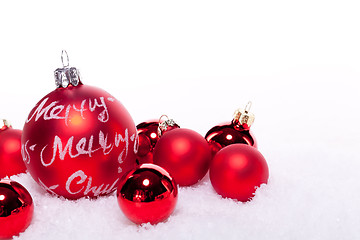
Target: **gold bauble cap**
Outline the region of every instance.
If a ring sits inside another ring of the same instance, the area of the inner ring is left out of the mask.
[[[10,123],[5,119],[1,119],[0,124],[0,130],[4,130],[8,128],[11,128],[12,127]]]
[[[253,123],[255,119],[255,115],[253,113],[249,112],[251,107],[252,103],[253,102],[249,101],[246,106],[245,109],[240,108],[235,111],[233,119],[234,124],[239,125],[237,126],[242,126],[245,128],[250,128]]]

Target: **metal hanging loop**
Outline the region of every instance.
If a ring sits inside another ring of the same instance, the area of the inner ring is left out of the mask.
[[[69,58],[68,54],[66,50],[62,50],[61,57],[62,64],[64,68],[67,67],[69,67]],[[65,63],[64,61],[64,54],[66,58],[66,59]]]
[[[81,79],[79,70],[74,67],[69,67],[69,58],[68,54],[66,50],[62,50],[61,55],[61,59],[63,67],[59,68],[54,71],[55,83],[57,88],[65,88],[69,86],[70,84],[73,86],[77,86],[81,83]]]

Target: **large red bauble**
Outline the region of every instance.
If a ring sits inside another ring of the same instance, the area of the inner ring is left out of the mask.
[[[10,126],[4,125],[0,130],[0,178],[4,178],[6,176],[10,176],[21,173],[25,172],[26,168],[21,155],[21,137],[22,131],[20,130],[14,129]]]
[[[14,181],[4,179],[0,181],[0,239],[8,239],[13,237],[26,230],[26,228],[30,225],[33,215],[34,207],[32,198],[28,191],[24,187],[18,183]]]
[[[166,169],[174,178],[177,183],[181,186],[189,186],[195,184],[205,176],[209,168],[211,157],[211,151],[207,142],[201,135],[194,131],[189,129],[179,128],[170,131],[163,135],[158,142],[154,150],[154,163]]]
[[[134,167],[137,136],[135,125],[130,115],[121,103],[108,93],[98,88],[80,84],[76,87],[71,85],[66,88],[58,88],[47,95],[37,103],[30,113],[24,126],[22,138],[23,159],[34,180],[49,192],[70,199],[77,199],[85,196],[94,197],[108,194],[114,191],[123,173]]]
[[[139,224],[146,223],[155,224],[165,220],[169,217],[175,208],[177,201],[178,192],[176,183],[167,171],[157,165],[151,164],[143,164],[134,170],[129,172],[121,181],[118,188],[117,195],[118,204],[125,215],[133,222]]]
[[[210,169],[209,171],[211,183],[217,193],[227,198],[236,199],[243,202],[249,201],[253,197],[257,187],[264,183],[267,183],[269,175],[268,165],[267,165],[266,161],[262,155],[256,148],[243,144],[233,144],[222,149],[216,154],[211,163]]]
[[[160,137],[159,134],[159,121],[157,120],[153,120],[151,121],[143,122],[139,124],[136,126],[139,139],[139,143],[137,155],[137,158],[140,164],[145,163],[152,163],[153,161],[153,148],[154,150],[156,144]],[[162,134],[173,129],[179,128],[179,127],[175,122],[174,125],[169,126],[168,124],[166,130],[162,131],[160,130]]]
[[[233,122],[221,124],[213,127],[206,133],[205,138],[209,143],[212,150],[213,157],[221,148],[229,145],[237,143],[247,144],[248,145],[257,148],[257,143],[255,138],[249,128],[244,128],[243,126],[236,124],[232,121]]]

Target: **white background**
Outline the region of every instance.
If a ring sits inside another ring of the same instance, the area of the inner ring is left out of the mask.
[[[43,96],[54,89],[53,71],[61,66],[60,55],[62,49],[66,49],[70,57],[70,64],[80,69],[84,83],[105,89],[121,101],[131,114],[136,124],[166,114],[175,119],[182,127],[193,129],[204,135],[212,127],[221,122],[230,121],[234,110],[251,100],[256,119],[252,129],[259,143],[259,149],[268,161],[270,172],[269,184],[261,188],[252,202],[244,204],[222,199],[213,191],[207,178],[194,188],[181,188],[177,209],[168,221],[155,226],[138,227],[128,221],[119,210],[114,196],[94,201],[82,200],[75,202],[64,201],[48,196],[26,175],[13,178],[28,188],[35,200],[35,215],[32,225],[21,235],[21,239],[95,239],[171,239],[216,239],[223,237],[230,239],[355,239],[360,237],[359,133],[360,27],[360,6],[358,1],[329,1],[313,0],[291,1],[112,1],[85,2],[65,1],[4,1],[0,3],[0,118],[7,118],[15,128],[21,129],[29,112]]]

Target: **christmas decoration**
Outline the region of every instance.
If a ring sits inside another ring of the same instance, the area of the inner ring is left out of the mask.
[[[153,121],[143,122],[137,125],[137,131],[139,139],[139,145],[137,154],[137,158],[139,161],[139,163],[153,163],[153,150],[160,136],[166,132],[172,129],[179,128],[179,124],[178,126],[173,119],[169,119],[166,115],[162,115],[158,121],[154,120]],[[166,116],[167,120],[163,120]]]
[[[177,201],[177,196],[178,192],[177,187],[173,179],[167,171],[157,165],[151,164],[143,164],[134,170],[129,172],[125,177],[123,177],[117,191],[118,204],[125,215],[132,221],[137,224],[147,223],[154,224],[158,223],[167,219],[175,208]]]
[[[4,120],[0,120],[0,178],[4,178],[6,176],[11,176],[16,174],[23,173],[27,170],[21,156],[21,136],[22,132],[21,130],[13,129],[7,120],[3,119]]]
[[[216,154],[211,163],[210,169],[209,171],[211,183],[217,193],[224,197],[236,199],[243,202],[249,201],[253,196],[257,187],[264,183],[267,183],[269,175],[268,165],[267,165],[266,161],[260,152],[255,148],[245,144],[232,144],[222,149]]]
[[[84,196],[95,197],[113,192],[123,174],[134,167],[136,158],[135,153],[137,146],[137,135],[135,125],[130,115],[121,103],[108,93],[98,88],[82,84],[78,69],[69,66],[67,53],[63,50],[62,54],[63,68],[55,69],[55,81],[58,88],[41,99],[31,111],[24,126],[22,138],[23,159],[34,180],[49,192],[70,199],[77,199]]]
[[[23,186],[16,182],[6,179],[2,179],[0,182],[0,239],[6,239],[11,238],[26,230],[26,228],[30,225],[33,215],[34,207],[32,198],[27,190]]]
[[[166,169],[174,178],[177,183],[181,186],[189,186],[195,184],[204,177],[208,170],[211,159],[211,152],[208,144],[202,136],[193,130],[180,128],[178,129],[173,129],[162,136],[155,147],[153,158],[154,163]]]
[[[248,103],[244,109],[240,109],[236,110],[234,116],[233,120],[229,123],[218,125],[212,128],[206,133],[205,138],[209,143],[212,150],[213,156],[222,148],[231,144],[237,143],[241,143],[249,145],[254,147],[258,147],[256,141],[253,135],[250,130],[250,128],[255,118],[253,114],[249,112],[251,106],[251,102]]]

